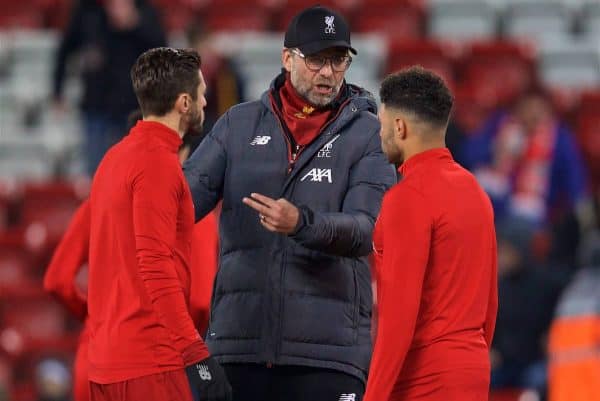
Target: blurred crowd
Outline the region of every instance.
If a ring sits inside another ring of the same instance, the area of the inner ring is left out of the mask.
[[[456,160],[471,171],[488,193],[494,206],[498,239],[499,311],[492,353],[492,387],[499,398],[515,389],[534,391],[541,399],[595,401],[600,393],[600,185],[600,87],[550,85],[542,75],[541,62],[535,50],[536,41],[500,38],[495,26],[491,37],[455,40],[432,38],[426,22],[435,17],[433,1],[321,1],[348,13],[353,28],[361,32],[377,32],[386,38],[387,60],[379,67],[381,75],[407,65],[420,64],[441,74],[455,92],[456,106],[446,141]],[[41,279],[53,250],[77,205],[85,198],[90,178],[105,151],[126,133],[127,117],[137,104],[129,81],[129,69],[138,55],[148,48],[166,45],[174,32],[182,34],[187,45],[198,49],[203,59],[202,69],[208,86],[205,132],[228,107],[247,99],[248,82],[234,56],[220,49],[214,34],[228,30],[279,31],[305,2],[266,0],[251,3],[231,0],[181,0],[177,2],[134,0],[38,0],[13,2],[1,0],[0,29],[54,29],[63,32],[53,65],[51,106],[56,113],[69,113],[63,87],[73,62],[83,88],[79,104],[85,170],[76,179],[57,174],[54,180],[43,182],[0,180],[0,400],[68,400],[71,392],[71,366],[79,324],[41,291]]]

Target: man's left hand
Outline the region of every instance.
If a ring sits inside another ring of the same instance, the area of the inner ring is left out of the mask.
[[[268,197],[257,193],[251,193],[250,198],[244,197],[242,202],[255,210],[259,213],[260,223],[269,231],[285,234],[290,234],[294,233],[299,222],[300,214],[298,208],[285,199],[281,198],[277,200]]]

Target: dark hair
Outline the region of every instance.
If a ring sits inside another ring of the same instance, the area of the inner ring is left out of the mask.
[[[415,114],[420,119],[440,127],[447,124],[453,104],[453,98],[448,88],[440,77],[432,72],[419,66],[415,66],[401,70],[387,76],[381,84],[380,93],[381,102],[387,107],[397,108]]]
[[[144,116],[150,115],[163,116],[172,109],[177,98],[181,93],[187,93],[196,101],[199,82],[198,71],[201,65],[201,58],[195,50],[189,49],[177,49],[165,47],[159,47],[147,51],[140,55],[131,69],[131,79],[138,102]]]

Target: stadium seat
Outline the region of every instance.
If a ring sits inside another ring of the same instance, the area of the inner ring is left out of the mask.
[[[551,38],[541,41],[539,53],[539,64],[540,77],[543,83],[551,88],[558,88],[578,90],[580,91],[587,88],[600,86],[600,50],[598,47],[598,39],[588,40],[565,38]]]
[[[26,295],[36,291],[36,285],[32,271],[33,265],[33,260],[32,256],[28,251],[25,245],[25,239],[22,231],[12,230],[0,234],[0,298],[8,298],[20,295]]]
[[[308,3],[304,0],[288,0],[279,8],[279,12],[273,15],[272,26],[274,30],[284,32],[292,18],[298,13],[309,6],[313,5],[313,3]],[[354,14],[358,8],[360,8],[364,0],[352,0],[348,1],[340,0],[326,0],[315,3],[339,11],[349,21],[351,21]]]
[[[534,1],[522,0],[524,1],[514,2],[508,7],[504,16],[504,35],[511,38],[525,38],[537,40],[549,34],[556,35],[569,36],[574,25],[574,15],[566,5],[559,1]]]
[[[21,225],[25,232],[28,246],[42,252],[52,249],[58,241],[69,223],[74,212],[80,204],[85,194],[77,192],[77,187],[71,183],[59,181],[40,184],[29,184],[24,187],[23,200],[21,214]]]
[[[325,0],[312,3],[308,2],[305,0],[283,0],[281,6],[296,13],[303,9],[312,5],[317,4],[339,11],[345,18],[349,18],[350,16],[357,8],[362,6],[365,2],[365,0]]]
[[[49,357],[58,357],[64,360],[70,359],[74,353],[77,343],[78,333],[67,327],[75,328],[79,326],[67,317],[63,307],[46,294],[40,293],[35,296],[14,298],[4,301],[0,307],[0,354],[8,356],[15,378],[14,384],[19,394],[15,400],[28,400],[27,396],[31,394],[24,391],[32,378],[32,373],[40,360]]]
[[[582,6],[580,15],[581,17],[579,21],[580,23],[580,28],[583,34],[587,36],[592,36],[599,37],[596,35],[600,35],[600,2],[590,0]]]
[[[478,92],[485,92],[488,96],[493,96],[498,104],[505,104],[509,103],[534,81],[535,76],[533,50],[524,45],[507,41],[485,41],[472,43],[466,50],[464,55],[459,63],[459,81],[474,87],[479,87]]]
[[[498,16],[496,11],[492,6],[485,2],[474,0],[450,0],[438,1],[432,3],[429,13],[428,24],[428,32],[431,37],[448,40],[459,40],[490,39],[495,37],[498,29]]]
[[[352,29],[357,32],[375,32],[384,35],[389,38],[417,38],[422,36],[424,30],[423,23],[423,12],[420,8],[409,5],[397,5],[394,7],[379,7],[369,4],[356,12],[355,18],[351,22]]]
[[[452,87],[455,79],[454,66],[459,49],[452,44],[441,41],[425,40],[420,40],[390,40],[388,43],[388,55],[385,70],[388,73],[398,70],[404,67],[415,65],[419,65],[432,70],[444,78],[447,83]]]
[[[269,24],[269,15],[262,10],[251,6],[228,8],[220,7],[210,9],[204,17],[204,21],[210,31],[255,31],[259,32],[267,29]]]
[[[0,0],[0,25],[0,29],[40,29],[44,27],[44,20],[42,12],[32,12],[32,10],[39,10],[39,3],[35,0],[12,1],[14,0]]]

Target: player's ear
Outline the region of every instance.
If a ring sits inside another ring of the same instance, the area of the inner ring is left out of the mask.
[[[188,113],[191,107],[192,100],[189,94],[183,93],[181,93],[177,98],[175,104],[175,110],[182,114],[184,114]]]
[[[394,120],[394,133],[396,138],[400,140],[405,140],[407,135],[407,126],[406,121],[404,118],[400,117],[396,117]]]

